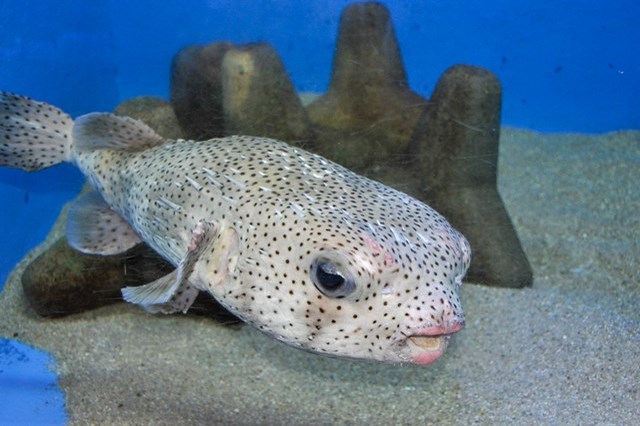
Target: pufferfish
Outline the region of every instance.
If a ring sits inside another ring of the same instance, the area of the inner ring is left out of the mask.
[[[431,364],[443,354],[451,336],[465,326],[459,291],[472,255],[467,240],[431,207],[405,194],[353,172],[322,157],[277,140],[250,136],[232,136],[204,141],[166,140],[141,121],[108,113],[90,113],[74,120],[56,107],[22,96],[0,91],[0,165],[34,171],[66,161],[77,165],[94,189],[75,201],[69,211],[66,233],[69,244],[84,254],[114,255],[144,241],[177,268],[172,273],[143,286],[122,288],[123,298],[153,313],[186,312],[200,291],[208,292],[237,317],[276,339],[300,349],[333,356],[397,363]]]

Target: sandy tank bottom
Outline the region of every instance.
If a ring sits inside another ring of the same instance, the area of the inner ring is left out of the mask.
[[[246,326],[225,326],[206,318],[149,315],[134,306],[120,304],[57,320],[41,320],[25,305],[19,276],[29,260],[44,250],[62,230],[60,226],[14,270],[0,298],[0,336],[12,338],[16,332],[20,339],[54,355],[61,388],[65,393],[70,424],[154,424],[468,424],[477,423],[554,424],[631,424],[640,418],[640,196],[640,132],[620,132],[596,136],[574,135],[546,135],[504,128],[501,141],[499,188],[534,269],[534,287],[516,291],[464,284],[462,295],[468,327],[455,336],[445,356],[431,367],[397,366],[325,358],[286,347]]]

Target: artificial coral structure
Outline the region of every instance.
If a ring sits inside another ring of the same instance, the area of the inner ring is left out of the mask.
[[[486,69],[458,64],[446,70],[429,100],[410,90],[388,10],[380,3],[361,3],[347,7],[342,15],[329,90],[305,107],[295,90],[278,55],[270,45],[262,43],[237,46],[227,42],[187,47],[177,54],[172,67],[171,104],[149,98],[138,99],[123,103],[115,112],[142,119],[165,137],[204,140],[225,135],[242,134],[276,138],[318,153],[362,174],[381,181],[426,202],[441,213],[469,239],[474,257],[466,280],[492,286],[521,288],[532,284],[532,271],[496,187],[500,124],[501,88],[498,79]],[[38,313],[45,316],[63,315],[102,305],[117,298],[118,287],[150,282],[166,273],[166,264],[154,254],[135,248],[125,255],[110,260],[73,252],[64,241],[54,245],[31,264],[23,277],[25,292]],[[123,277],[108,271],[122,270],[125,263],[133,272],[147,269],[147,273]],[[149,262],[155,262],[163,267],[148,268]],[[82,264],[83,273],[75,265]],[[76,291],[80,287],[92,291]]]

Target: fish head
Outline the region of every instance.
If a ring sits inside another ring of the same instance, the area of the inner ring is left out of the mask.
[[[464,318],[458,292],[470,261],[470,249],[468,241],[431,208],[420,203],[428,218],[388,211],[372,222],[370,217],[360,220],[352,214],[346,221],[330,217],[298,219],[293,226],[286,224],[272,226],[263,235],[260,247],[250,253],[251,261],[238,265],[239,285],[225,297],[234,312],[259,329],[279,340],[302,349],[331,356],[363,359],[394,363],[431,364],[444,353],[451,335],[464,327]],[[249,287],[254,291],[247,297]]]

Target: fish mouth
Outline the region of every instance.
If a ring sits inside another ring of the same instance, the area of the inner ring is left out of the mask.
[[[450,335],[431,336],[417,335],[411,335],[405,340],[406,349],[409,354],[409,359],[412,363],[420,365],[427,365],[433,363],[443,355],[448,345],[450,339]]]
[[[446,350],[451,339],[451,335],[461,330],[464,326],[464,321],[459,321],[447,327],[439,326],[419,329],[413,334],[407,335],[402,344],[401,344],[404,355],[411,363],[419,365],[425,365],[432,364],[442,356]]]

